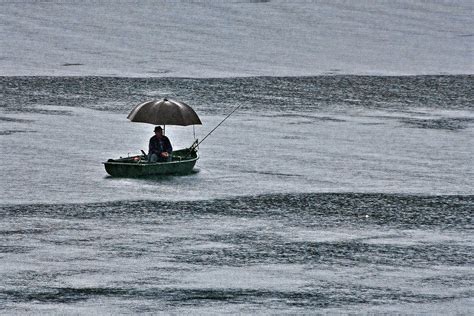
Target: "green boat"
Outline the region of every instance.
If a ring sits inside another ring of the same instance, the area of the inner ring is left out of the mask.
[[[110,159],[106,162],[104,162],[105,169],[108,174],[114,177],[129,177],[133,178],[138,177],[144,177],[168,175],[183,175],[192,173],[194,166],[199,158],[196,150],[187,148],[175,151],[172,152],[171,161],[163,162],[149,163],[145,154],[130,157],[115,159]]]
[[[170,161],[160,162],[148,162],[148,157],[142,149],[142,155],[116,159],[110,159],[103,163],[108,174],[114,177],[141,177],[171,175],[183,175],[191,173],[198,159],[197,150],[199,143],[195,136],[195,141],[191,147],[172,152]],[[166,125],[173,125],[184,126],[202,124],[200,119],[193,109],[188,105],[183,102],[173,100],[164,99],[156,101],[155,100],[144,102],[135,106],[127,117],[130,121],[134,122],[147,123],[155,125],[164,125],[163,130]]]

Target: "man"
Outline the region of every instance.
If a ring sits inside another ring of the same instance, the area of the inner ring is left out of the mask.
[[[171,161],[172,146],[168,138],[164,134],[163,136],[163,132],[162,127],[158,126],[154,128],[155,136],[151,137],[149,143],[148,161],[153,163],[156,162]]]

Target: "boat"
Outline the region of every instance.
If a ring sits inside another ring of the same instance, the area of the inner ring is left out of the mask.
[[[200,141],[195,137],[194,143],[188,148],[178,150],[171,153],[171,161],[148,163],[148,157],[142,149],[142,155],[138,155],[124,158],[114,159],[110,159],[103,163],[107,173],[113,177],[144,177],[170,175],[184,175],[192,173],[195,165],[199,157],[197,151],[199,145],[239,108],[243,103],[236,107],[215,127]],[[193,130],[195,125],[202,125],[201,120],[193,109],[185,103],[180,101],[166,99],[147,101],[135,106],[127,117],[130,121],[158,125],[173,125],[184,126],[193,125]]]
[[[105,167],[106,172],[113,177],[125,177],[129,178],[146,177],[169,175],[184,175],[192,173],[195,165],[199,158],[196,148],[190,147],[193,149],[187,148],[171,152],[171,161],[150,163],[146,155],[145,154],[116,159],[110,159],[103,163]]]
[[[191,147],[171,152],[170,161],[158,162],[148,162],[148,157],[142,149],[142,155],[116,159],[110,159],[103,163],[108,174],[114,177],[142,177],[168,175],[183,175],[191,173],[198,159],[197,149],[199,144],[198,140],[196,139]],[[184,102],[166,99],[143,102],[135,106],[127,117],[130,121],[158,125],[175,125],[184,126],[202,124],[200,119],[193,109]]]

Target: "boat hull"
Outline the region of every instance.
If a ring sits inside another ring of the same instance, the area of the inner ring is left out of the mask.
[[[145,155],[116,159],[110,159],[106,162],[104,162],[105,169],[108,174],[114,177],[125,177],[130,178],[169,175],[183,175],[191,173],[199,157],[195,151],[189,152],[189,149],[184,149],[173,152],[172,157],[172,161],[168,162],[147,163]]]

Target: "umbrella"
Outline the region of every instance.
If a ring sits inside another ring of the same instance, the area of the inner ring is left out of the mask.
[[[133,122],[139,122],[148,123],[156,125],[178,125],[185,126],[189,125],[202,124],[198,116],[190,106],[182,102],[173,100],[163,99],[158,101],[150,101],[139,104],[131,111],[127,118]]]

